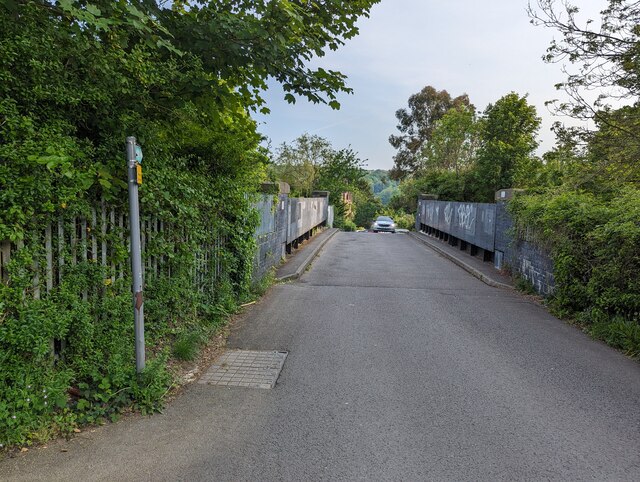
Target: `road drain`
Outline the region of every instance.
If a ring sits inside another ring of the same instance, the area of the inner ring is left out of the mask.
[[[220,356],[204,375],[200,379],[198,383],[219,386],[228,386],[269,389],[274,388],[288,352],[276,351],[262,351],[228,350]]]

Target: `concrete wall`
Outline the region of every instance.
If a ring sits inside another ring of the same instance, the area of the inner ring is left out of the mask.
[[[426,233],[467,251],[472,255],[480,255],[484,261],[492,261],[497,269],[509,268],[529,281],[540,294],[547,295],[553,292],[555,285],[553,274],[553,262],[548,252],[530,240],[517,237],[513,228],[513,220],[507,210],[508,200],[499,200],[496,204],[449,202],[421,198],[418,202],[418,211],[416,217],[416,229]]]
[[[263,194],[255,205],[260,217],[260,222],[255,234],[257,248],[254,263],[254,278],[259,279],[272,267],[278,265],[288,252],[304,239],[308,239],[317,227],[326,223],[328,212],[328,198],[289,198],[287,194]]]
[[[496,205],[495,268],[500,269],[507,267],[527,280],[533,285],[537,292],[545,296],[551,294],[555,287],[555,281],[553,273],[553,262],[549,253],[543,248],[533,242],[515,234],[513,220],[507,209],[508,202],[498,201]]]
[[[289,199],[289,218],[287,238],[287,244],[291,244],[303,236],[316,226],[326,222],[328,215],[328,197],[319,197],[317,198],[293,198]]]

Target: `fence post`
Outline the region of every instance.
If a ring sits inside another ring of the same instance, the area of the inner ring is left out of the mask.
[[[32,280],[33,298],[37,300],[41,299],[40,280],[40,262],[39,257],[40,253],[38,249],[34,256],[32,266],[33,275]],[[32,244],[37,249],[40,242],[39,233],[37,229],[33,229],[31,233],[32,240]],[[18,251],[24,249],[24,240],[17,240],[16,246]]]
[[[87,230],[87,226],[88,226],[86,218],[82,217],[81,220],[81,238],[80,236],[81,244],[81,258],[83,262],[88,262],[88,251]],[[88,301],[88,291],[85,286],[85,288],[82,293],[83,301]]]
[[[101,201],[101,238],[102,236],[101,245],[101,265],[106,271],[107,261],[107,244],[106,240],[107,230],[107,215],[106,206],[104,198]]]
[[[115,283],[116,277],[116,267],[114,258],[114,254],[115,250],[113,246],[115,244],[115,240],[112,240],[111,258],[110,269],[110,278],[112,283]],[[109,229],[110,233],[115,233],[116,229],[115,213],[115,209],[112,207],[109,214]]]
[[[48,223],[45,229],[45,240],[46,262],[46,286],[47,294],[51,292],[53,288],[53,263],[52,230],[52,224]]]
[[[64,221],[61,217],[58,220],[58,274],[58,284],[60,285],[62,284],[62,280],[64,265],[64,247],[65,243],[64,230]]]
[[[97,231],[97,215],[96,208],[94,207],[92,208],[91,229],[91,243],[92,261],[97,265],[98,254]]]
[[[138,172],[141,172],[141,167],[136,158],[137,148],[135,137],[126,137],[126,149],[128,169],[128,184],[130,220],[131,252],[134,316],[135,338],[136,368],[138,373],[144,369],[145,363],[144,320],[143,289],[143,279],[141,253],[140,224],[138,190]],[[140,152],[140,161],[142,156]]]
[[[119,217],[118,223],[119,233],[119,237],[121,241],[122,245],[124,245],[124,231],[125,229],[124,214],[120,214]],[[124,264],[122,261],[118,263],[119,272],[118,276],[120,280],[124,278]]]
[[[7,240],[0,243],[0,268],[2,272],[2,281],[8,281],[9,277],[8,272],[8,265],[10,261],[11,257],[11,243]]]

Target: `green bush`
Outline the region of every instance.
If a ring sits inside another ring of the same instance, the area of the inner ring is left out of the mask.
[[[627,355],[636,358],[640,358],[640,324],[627,321],[614,320],[612,321],[601,321],[593,323],[588,327],[588,333],[595,338],[603,341],[612,346],[621,350]]]
[[[397,228],[411,230],[415,228],[415,216],[411,214],[403,213],[398,213],[392,216],[397,226]]]
[[[444,171],[434,171],[417,175],[402,182],[399,186],[399,190],[389,201],[388,208],[393,211],[399,211],[411,213],[417,211],[417,202],[419,194],[432,194],[437,195],[440,200],[445,200],[458,201],[469,200],[473,201],[473,195],[467,192],[470,189],[468,185],[471,181],[472,177],[470,173],[466,171],[458,174],[454,172]]]
[[[514,277],[515,284],[515,288],[519,291],[525,294],[530,295],[536,295],[537,293],[534,287],[531,282],[522,276],[516,274]]]
[[[356,204],[356,213],[354,219],[354,223],[358,226],[368,228],[375,218],[378,212],[382,210],[383,206],[379,200],[374,198],[375,199],[366,199]]]
[[[342,216],[339,216],[334,219],[333,227],[336,228],[340,229],[344,231],[354,231],[358,228],[357,227],[354,222]]]
[[[345,231],[352,232],[357,230],[357,227],[353,221],[346,219],[343,224],[342,229]]]
[[[636,327],[640,322],[640,241],[640,190],[628,186],[613,198],[599,197],[591,193],[570,191],[518,197],[509,204],[515,218],[517,231],[528,229],[533,232],[538,243],[550,249],[553,257],[556,288],[550,304],[559,315],[572,317],[586,325],[592,325],[591,332],[596,336],[635,354],[634,341],[628,343],[614,340],[636,340]]]
[[[252,286],[251,293],[251,299],[255,299],[260,297],[264,295],[268,290],[276,281],[276,268],[271,268],[258,280],[254,282]]]
[[[251,287],[256,218],[251,195],[262,176],[266,160],[255,125],[230,87],[213,92],[212,78],[193,55],[168,57],[136,37],[105,42],[69,19],[37,4],[18,3],[19,15],[7,13],[5,4],[0,4],[0,173],[0,240],[25,245],[13,255],[8,269],[10,282],[0,282],[0,445],[30,444],[73,429],[78,424],[114,419],[121,411],[134,408],[147,412],[158,409],[172,381],[166,365],[172,345],[183,343],[175,354],[190,357],[188,339],[179,339],[189,326],[215,326],[245,298]],[[126,233],[115,230],[104,237],[92,222],[92,208],[97,208],[99,222],[101,201],[119,212],[127,212],[127,186],[123,151],[125,138],[134,133],[144,149],[144,181],[140,188],[141,215],[146,222],[154,218],[164,221],[165,233],[147,237],[145,256],[163,257],[158,273],[145,273],[145,315],[147,367],[143,374],[136,374],[131,289]],[[100,247],[103,240],[108,246],[107,268],[72,252],[67,245],[63,252],[62,282],[47,293],[44,287],[44,228],[53,223],[55,243],[57,220],[63,219],[66,234],[79,230],[75,219],[85,218]],[[220,269],[196,280],[194,253],[219,245]],[[33,281],[35,262],[40,267],[41,299],[34,299]],[[122,266],[123,276],[112,279],[111,264]],[[190,89],[197,84],[209,86],[197,95]],[[118,35],[127,36],[129,29],[121,29]]]
[[[406,213],[401,210],[395,210],[387,208],[377,214],[391,217],[394,221],[397,228],[402,229],[406,229],[411,230],[415,228],[415,216],[411,214]]]

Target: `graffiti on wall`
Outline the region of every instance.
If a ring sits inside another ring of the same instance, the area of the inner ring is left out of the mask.
[[[454,210],[451,204],[452,203],[447,203],[444,209],[445,224],[448,226],[452,225],[451,224],[452,217]]]
[[[479,247],[490,251],[494,251],[495,225],[495,204],[429,200],[420,200],[417,219],[417,229],[422,225],[427,226],[465,241]]]
[[[457,216],[458,226],[466,231],[475,231],[476,212],[474,208],[473,204],[468,203],[466,204],[459,204],[457,210]]]
[[[433,223],[437,223],[437,221],[439,217],[439,212],[440,210],[438,205],[433,204],[429,204],[427,207],[426,212],[426,218],[427,222]]]

